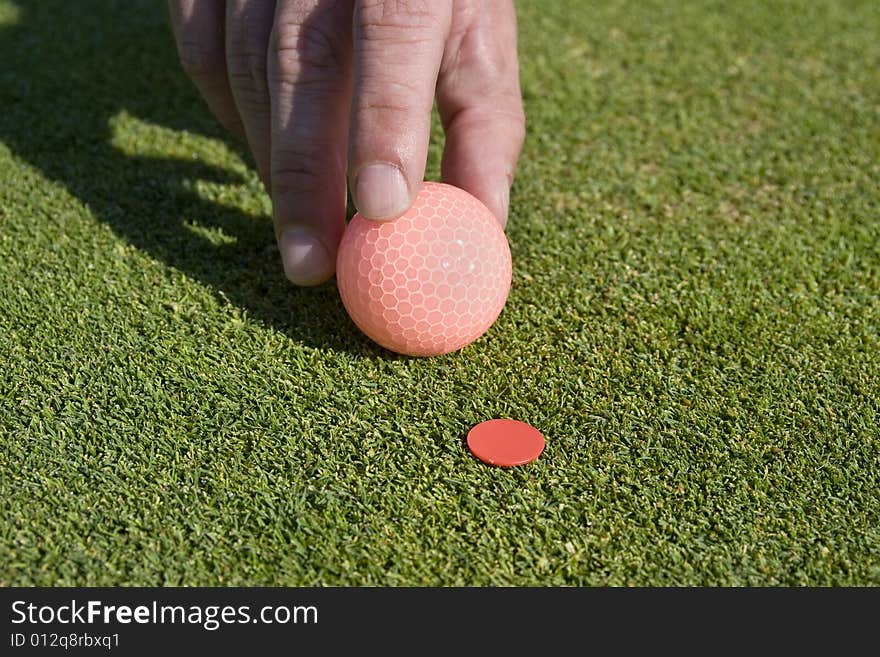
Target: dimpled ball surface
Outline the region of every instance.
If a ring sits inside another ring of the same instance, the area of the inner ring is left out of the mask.
[[[466,191],[447,184],[424,182],[411,210],[391,222],[374,222],[356,214],[347,227],[339,247],[337,262],[337,283],[343,304],[355,324],[370,338],[387,349],[403,354],[417,356],[441,355],[460,349],[483,335],[499,316],[509,294],[512,270],[509,246],[503,229],[485,205]]]

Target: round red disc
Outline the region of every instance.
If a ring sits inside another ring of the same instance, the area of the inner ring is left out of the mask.
[[[479,423],[470,430],[467,437],[467,444],[472,453],[480,460],[491,465],[508,467],[525,464],[535,460],[545,448],[545,439],[538,430],[526,423],[509,419],[494,419]]]

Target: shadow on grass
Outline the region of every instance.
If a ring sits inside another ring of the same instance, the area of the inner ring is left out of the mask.
[[[153,257],[199,281],[258,320],[307,345],[371,355],[387,354],[359,333],[345,313],[333,281],[316,288],[297,288],[284,280],[269,217],[258,217],[201,199],[193,189],[197,181],[228,183],[241,182],[235,173],[192,158],[127,155],[113,144],[112,120],[124,113],[147,123],[222,139],[226,138],[179,67],[164,4],[148,0],[66,2],[62,0],[15,0],[10,4],[17,15],[0,26],[0,139],[20,158],[66,188],[123,239]],[[232,240],[210,241],[186,224],[220,228]],[[244,158],[241,145],[230,144]]]

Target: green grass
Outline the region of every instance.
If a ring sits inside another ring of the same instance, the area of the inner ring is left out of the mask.
[[[513,288],[503,315],[484,337],[456,354],[427,360],[398,357],[373,345],[349,322],[334,284],[300,290],[285,283],[268,218],[269,203],[246,156],[221,134],[177,65],[162,2],[0,2],[0,585],[880,585],[880,15],[873,0],[519,2],[521,65],[529,131],[515,186],[508,234],[514,261]],[[535,424],[548,438],[545,453],[530,466],[507,470],[485,467],[468,453],[463,438],[473,423],[508,416]],[[441,134],[436,130],[427,177],[438,177]]]

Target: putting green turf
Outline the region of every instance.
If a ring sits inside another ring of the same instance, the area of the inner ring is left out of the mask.
[[[241,149],[225,140],[176,63],[162,2],[0,1],[0,585],[880,585],[880,16],[873,1],[519,2],[521,70],[528,125],[508,229],[515,274],[507,307],[487,335],[458,353],[428,360],[398,357],[371,344],[348,320],[334,284],[299,290],[284,282],[267,215],[270,205]],[[547,449],[532,465],[508,470],[487,467],[468,454],[463,438],[473,424],[497,416],[529,421],[546,435]],[[442,135],[436,127],[427,178],[437,179]]]

